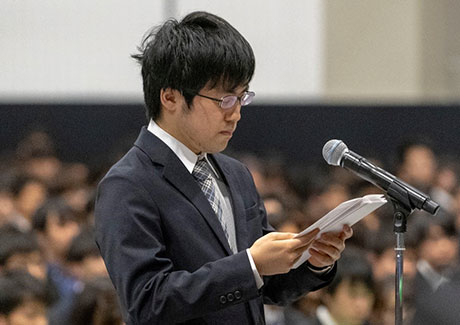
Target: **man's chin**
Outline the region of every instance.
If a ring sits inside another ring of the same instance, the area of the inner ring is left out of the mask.
[[[205,152],[212,154],[215,153],[218,153],[223,151],[227,148],[228,144],[228,141],[220,145],[217,145],[211,148],[207,148],[209,149]]]

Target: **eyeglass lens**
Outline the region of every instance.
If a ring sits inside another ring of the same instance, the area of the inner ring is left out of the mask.
[[[233,95],[234,96],[227,96],[223,98],[222,97],[221,107],[225,109],[233,107],[236,103],[236,102],[239,98],[238,97]],[[251,103],[254,96],[254,92],[246,92],[241,96],[240,101],[241,106],[245,106]]]

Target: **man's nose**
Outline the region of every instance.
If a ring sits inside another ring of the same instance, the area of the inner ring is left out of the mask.
[[[229,121],[234,122],[238,122],[241,118],[241,105],[238,101],[233,108],[232,108],[227,112],[226,113],[226,120]]]

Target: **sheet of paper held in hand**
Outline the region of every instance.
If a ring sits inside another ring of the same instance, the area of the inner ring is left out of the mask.
[[[318,238],[323,232],[337,231],[341,231],[344,224],[348,224],[350,227],[369,214],[383,205],[387,202],[386,198],[381,194],[370,194],[372,195],[367,195],[360,198],[356,198],[342,203],[328,213],[316,222],[295,236],[300,237],[317,228],[321,229],[316,238]],[[295,269],[307,260],[311,255],[307,249],[293,267]]]

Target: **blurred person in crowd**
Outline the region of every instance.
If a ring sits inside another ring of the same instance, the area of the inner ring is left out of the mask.
[[[393,210],[390,204],[387,204],[372,212],[353,226],[353,230],[354,234],[350,242],[351,244],[369,249],[381,243],[381,235],[388,236],[390,235],[394,237],[393,230]],[[367,181],[355,178],[354,181],[349,184],[349,190],[352,198],[362,197],[366,195],[383,193],[379,189]]]
[[[424,236],[427,242],[423,244],[421,257],[423,257],[430,262],[429,267],[421,265],[416,289],[418,293],[415,297],[417,302],[413,325],[426,324],[452,325],[458,323],[460,319],[460,310],[459,306],[460,296],[460,267],[459,260],[460,256],[458,248],[460,243],[460,234],[457,230],[456,235],[457,241],[455,245],[453,238],[452,224],[446,223],[443,218],[441,221],[433,221],[434,225],[426,231]],[[453,256],[453,251],[457,251],[457,255]],[[430,250],[436,250],[439,252],[434,252]]]
[[[91,188],[86,185],[78,185],[67,188],[62,194],[62,197],[75,213],[78,223],[82,225],[91,224],[92,222],[92,217],[88,211],[88,207],[92,200],[93,192],[94,192]]]
[[[262,160],[255,156],[250,154],[244,154],[239,157],[239,160],[246,165],[254,181],[255,186],[258,192],[261,196],[268,195],[270,190],[265,179],[264,169]]]
[[[66,264],[66,256],[73,239],[80,231],[80,227],[73,211],[62,198],[55,197],[48,200],[37,210],[33,217],[33,228],[37,235],[41,247],[47,261],[47,277],[56,290],[57,294],[57,300],[50,309],[50,324],[62,324],[62,320],[66,320],[75,294],[81,289],[81,285],[70,272]]]
[[[121,312],[116,293],[112,283],[108,277],[97,277],[84,284],[84,288],[77,296],[72,311],[69,323],[71,325],[122,325],[123,323]]]
[[[94,231],[91,229],[84,229],[75,237],[74,237],[67,252],[64,267],[59,268],[59,274],[55,269],[52,278],[54,279],[58,295],[58,300],[52,307],[50,311],[50,324],[68,324],[72,318],[72,312],[76,303],[77,298],[85,287],[85,283],[101,277],[107,277],[107,272],[104,263],[94,240]]]
[[[72,275],[73,275],[78,279],[82,281],[88,281],[94,278],[99,277],[108,276],[106,268],[97,246],[95,242],[94,231],[92,228],[86,228],[81,231],[72,241],[66,257],[66,263]]]
[[[273,194],[268,194],[270,195],[263,196],[262,199],[266,210],[267,216],[268,221],[273,228],[278,230],[280,225],[285,221],[287,212],[285,206],[284,201],[279,195]]]
[[[388,228],[386,232],[381,232],[378,236],[378,238],[370,248],[369,251],[368,258],[372,265],[374,279],[378,282],[383,281],[387,278],[395,275],[396,266],[395,253],[394,249],[396,244],[395,234]],[[404,262],[404,268],[403,273],[405,281],[410,282],[414,280],[416,274],[417,254],[417,244],[412,243],[409,239],[405,241]]]
[[[32,217],[35,211],[43,204],[47,197],[48,193],[47,186],[39,179],[23,175],[17,175],[14,180],[11,186],[11,191],[13,195],[15,208],[17,212],[14,222],[20,229],[25,231],[31,229]]]
[[[266,192],[263,194],[273,194],[278,195],[284,197],[289,195],[289,185],[286,178],[286,164],[281,154],[276,152],[272,152],[265,155],[262,161],[263,161],[264,183]]]
[[[74,213],[77,219],[80,224],[87,224],[89,220],[88,211],[88,203],[91,201],[94,190],[88,183],[89,175],[89,169],[86,165],[79,163],[65,163],[63,166],[58,178],[55,179],[50,187],[50,191],[54,196],[58,196],[64,199]]]
[[[0,228],[0,273],[15,270],[22,270],[27,272],[39,280],[46,281],[46,262],[37,240],[35,234],[30,232],[23,233],[13,226],[11,225],[5,225]]]
[[[72,240],[81,230],[74,212],[66,202],[61,198],[55,197],[46,201],[41,207],[37,209],[32,218],[33,224],[33,229],[37,234],[41,247],[45,254],[47,261],[53,264],[63,264],[69,247]]]
[[[285,320],[286,325],[308,324],[321,325],[348,324],[369,324],[375,301],[375,285],[372,274],[372,269],[370,264],[367,260],[364,251],[355,247],[349,247],[343,254],[342,258],[338,262],[338,270],[336,276],[331,284],[322,290],[322,298],[323,304],[318,307],[314,316],[310,317],[306,316],[302,313],[294,312],[290,309],[286,309]]]
[[[2,189],[0,189],[0,227],[5,224],[7,224],[15,222],[17,217],[19,217],[16,213],[16,211],[14,205],[14,201],[13,197],[11,193]],[[24,228],[26,227],[22,227],[18,226],[18,228]]]
[[[305,223],[301,225],[301,229],[303,229],[310,224],[318,220],[329,212],[334,209],[340,204],[350,199],[350,196],[347,187],[342,184],[335,182],[332,180],[329,182],[326,181],[323,185],[321,189],[318,188],[316,192],[309,196],[303,207],[303,211],[306,216]]]
[[[19,229],[25,231],[30,229],[30,224],[26,218],[24,217],[17,211],[16,206],[15,197],[13,193],[13,184],[16,178],[16,173],[12,170],[7,170],[5,171],[0,171],[0,226],[7,224],[13,224]]]
[[[435,178],[437,166],[437,161],[433,150],[427,141],[417,140],[416,141],[408,140],[399,146],[398,151],[398,165],[397,176],[401,178],[404,181],[424,192],[429,194]]]
[[[426,307],[426,299],[436,292],[441,285],[449,282],[455,269],[458,265],[458,239],[453,219],[433,217],[430,219],[426,219],[426,223],[417,229],[417,233],[419,237],[418,244],[418,253],[417,272],[414,281],[415,306],[416,310]]]
[[[456,162],[451,158],[443,158],[445,159],[440,159],[440,163],[436,174],[434,182],[433,187],[430,194],[433,200],[439,203],[444,210],[451,214],[456,214],[457,205],[455,199],[455,193],[458,186],[458,170],[459,172],[458,162]]]
[[[345,247],[344,242],[353,232],[346,226],[341,232],[324,234],[319,240],[313,240],[318,230],[299,238],[294,238],[295,234],[274,232],[267,222],[266,213],[248,169],[241,163],[218,152],[225,149],[240,118],[241,107],[250,103],[255,94],[248,89],[254,70],[254,56],[250,46],[240,33],[220,17],[204,12],[193,12],[180,21],[170,20],[147,35],[137,59],[141,63],[149,125],[143,128],[133,148],[112,168],[99,185],[96,206],[96,238],[109,273],[118,292],[125,320],[129,324],[173,323],[177,322],[229,324],[264,323],[263,301],[274,304],[288,303],[308,292],[327,285],[334,277],[336,261]],[[310,249],[311,258],[297,269],[291,270],[292,265],[305,249]]]
[[[314,166],[307,168],[302,164],[296,166],[292,166],[288,169],[287,176],[287,182],[302,206],[301,213],[296,212],[295,219],[300,229],[302,230],[314,222],[318,220],[341,203],[349,199],[349,192],[347,186],[336,180],[322,167]]]
[[[0,276],[0,325],[48,325],[46,314],[49,301],[49,296],[45,285],[39,280],[33,277],[29,274],[25,272],[11,272]]]
[[[308,324],[312,322],[316,317],[316,311],[319,306],[323,305],[323,299],[325,288],[320,289],[307,295],[302,297],[290,305],[284,308],[283,312],[282,325],[297,324]]]
[[[61,161],[56,157],[55,146],[53,141],[46,131],[40,130],[33,130],[19,143],[16,152],[17,157],[21,164],[21,167],[25,175],[36,178],[48,185],[51,184],[60,172],[61,168]]]
[[[413,325],[455,325],[459,323],[460,317],[460,310],[459,306],[460,298],[460,269],[457,269],[449,282],[440,285],[440,287],[433,293],[425,297],[423,306],[417,309],[414,316]]]

